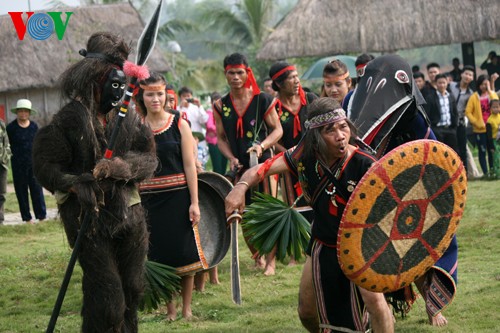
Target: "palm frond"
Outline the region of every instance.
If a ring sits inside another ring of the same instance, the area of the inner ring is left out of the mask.
[[[139,307],[141,311],[151,311],[158,308],[159,305],[163,302],[168,302],[171,300],[174,293],[180,290],[180,278],[176,273],[175,268],[152,261],[147,260],[145,266],[145,291]]]
[[[263,255],[270,253],[276,244],[277,248],[276,258],[282,262],[287,255],[293,255],[297,260],[301,258],[310,238],[310,224],[301,214],[281,201],[268,194],[255,192],[252,204],[247,207],[247,211],[243,216],[242,226],[243,232],[253,246]]]
[[[240,45],[250,45],[253,41],[253,35],[247,23],[238,16],[239,15],[226,8],[215,8],[204,8],[204,15],[202,16],[205,20],[204,22],[208,28],[216,29],[222,33],[225,39],[233,39],[238,41]]]
[[[262,41],[266,37],[266,33],[268,28],[266,24],[270,21],[270,18],[272,14],[273,6],[273,2],[265,0],[244,0],[239,5],[241,13],[244,15],[247,25],[251,30],[253,34],[255,41]]]

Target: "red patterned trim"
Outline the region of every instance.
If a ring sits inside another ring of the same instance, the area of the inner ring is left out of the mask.
[[[202,270],[205,270],[209,268],[201,244],[201,240],[199,235],[198,226],[193,226],[193,230],[195,238],[195,241],[200,261],[184,266],[176,268],[177,274],[180,276],[193,274]]]
[[[168,188],[182,186],[187,184],[185,174],[181,173],[182,174],[177,174],[165,176],[155,177],[144,181],[140,184],[139,189],[141,192],[144,191],[151,190]]]
[[[195,225],[193,228],[194,233],[195,237],[196,247],[197,245],[198,252],[203,268],[204,269],[208,269],[208,264],[202,248],[200,235],[199,234],[198,225]]]

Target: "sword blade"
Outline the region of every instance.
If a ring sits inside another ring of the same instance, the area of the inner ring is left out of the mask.
[[[235,218],[230,226],[231,230],[231,285],[232,299],[235,304],[241,305],[241,295],[240,276],[239,263],[238,240],[238,224],[239,218]]]

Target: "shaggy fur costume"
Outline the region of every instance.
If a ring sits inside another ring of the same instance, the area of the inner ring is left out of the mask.
[[[107,127],[103,126],[97,117],[99,99],[90,102],[85,98],[73,98],[54,117],[51,123],[39,131],[34,141],[33,158],[35,176],[42,186],[54,193],[58,201],[59,212],[71,247],[73,247],[85,214],[91,214],[91,223],[82,240],[78,258],[83,271],[82,287],[83,291],[82,332],[138,332],[137,307],[144,288],[144,266],[148,245],[148,231],[143,209],[136,196],[138,183],[152,176],[157,164],[153,135],[150,129],[143,124],[133,110],[123,120],[112,159],[108,160],[102,159],[116,119],[116,110],[107,114]],[[89,79],[89,95],[97,96],[90,85],[97,81]],[[80,62],[104,62],[99,59],[85,59]],[[103,76],[104,71],[95,75]],[[85,83],[78,82],[83,88]]]

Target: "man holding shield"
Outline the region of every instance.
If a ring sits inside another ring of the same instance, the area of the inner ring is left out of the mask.
[[[226,213],[243,212],[245,204],[245,192],[266,176],[288,171],[297,176],[301,184],[306,199],[314,211],[314,220],[311,237],[300,285],[299,300],[299,316],[304,326],[311,332],[351,331],[364,332],[368,329],[368,313],[374,333],[393,332],[394,321],[390,310],[382,293],[375,293],[356,286],[342,272],[337,257],[337,235],[341,217],[351,193],[359,181],[375,160],[373,156],[356,145],[354,127],[337,101],[331,98],[321,98],[311,103],[305,124],[308,129],[303,139],[296,147],[278,155],[247,171],[226,198]]]

